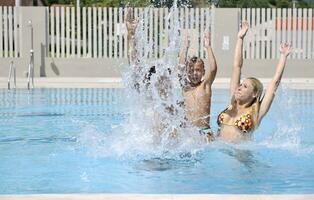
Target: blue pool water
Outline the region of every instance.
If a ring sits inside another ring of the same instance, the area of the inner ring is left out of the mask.
[[[132,108],[129,104],[123,89],[36,89],[30,92],[23,90],[10,91],[0,90],[0,194],[74,193],[178,193],[182,194],[189,193],[197,194],[206,193],[248,193],[294,194],[299,193],[314,193],[314,123],[313,119],[314,105],[314,90],[296,90],[286,89],[279,92],[269,113],[265,118],[260,127],[255,133],[252,141],[236,145],[225,144],[219,141],[208,144],[197,144],[176,151],[175,147],[171,150],[160,152],[160,148],[150,144],[143,145],[141,138],[127,137],[122,126],[128,119]],[[215,122],[218,112],[223,110],[228,100],[228,92],[224,90],[214,90],[212,105],[212,127],[217,130]]]

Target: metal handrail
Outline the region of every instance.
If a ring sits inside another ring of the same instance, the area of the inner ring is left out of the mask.
[[[33,58],[33,50],[31,50],[30,55],[31,53],[30,58],[30,60],[28,68],[28,78],[27,87],[29,91],[31,87],[34,88],[34,73]],[[32,81],[29,80],[32,79]],[[32,82],[32,87],[31,85]]]
[[[30,56],[30,60],[28,68],[28,78],[27,87],[29,91],[31,87],[31,84],[32,83],[32,88],[34,88],[34,58],[33,41],[33,30],[32,21],[30,20],[29,19],[28,24],[30,28],[31,34],[31,43]],[[30,84],[30,79],[32,79],[32,82],[31,83]]]
[[[8,80],[8,90],[12,89],[11,88],[10,85],[11,87],[10,83],[11,83],[12,70],[13,68],[14,83],[14,88],[16,88],[16,69],[12,60],[10,63],[9,73]]]

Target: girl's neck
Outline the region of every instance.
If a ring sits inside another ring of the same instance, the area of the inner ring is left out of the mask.
[[[236,107],[239,113],[240,112],[246,110],[249,106],[250,108],[250,104],[252,103],[247,103],[236,101]]]

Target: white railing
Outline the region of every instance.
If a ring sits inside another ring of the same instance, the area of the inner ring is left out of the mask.
[[[48,56],[58,58],[81,57],[94,58],[127,58],[127,53],[126,30],[124,23],[124,18],[125,10],[121,8],[84,7],[79,9],[72,7],[49,7],[49,40],[50,46]],[[153,45],[148,57],[158,58],[163,55],[165,49],[169,43],[168,35],[170,27],[175,22],[180,22],[180,29],[188,29],[192,36],[192,46],[191,48],[195,55],[202,56],[207,56],[203,50],[203,42],[199,39],[205,29],[210,29],[211,23],[211,17],[210,8],[197,8],[193,9],[185,8],[180,8],[178,15],[169,15],[169,9],[165,8],[134,8],[134,14],[143,20],[144,33],[145,37],[143,40]]]
[[[12,89],[11,88],[11,82],[12,72],[13,74],[14,88],[16,88],[16,69],[13,61],[11,61],[10,64],[9,68],[8,83],[8,90]]]
[[[48,42],[46,56],[54,58],[127,58],[127,54],[126,31],[124,23],[124,16],[125,12],[123,8],[84,7],[79,9],[72,7],[51,7],[46,9],[48,18],[46,26],[48,30],[48,37],[46,41]],[[295,59],[314,59],[314,18],[313,9],[301,9],[250,8],[246,9],[240,9],[239,19],[249,21],[251,28],[244,43],[244,55],[245,59],[274,59],[278,58],[279,54],[278,48],[280,43],[286,41],[292,43],[294,50],[290,58]],[[203,50],[202,36],[205,29],[213,29],[215,25],[213,23],[213,14],[211,8],[180,8],[178,15],[169,15],[170,10],[166,8],[135,8],[134,13],[143,20],[144,34],[143,41],[152,44],[152,48],[147,56],[153,58],[159,58],[164,54],[165,50],[169,43],[169,31],[174,22],[179,22],[181,30],[186,28],[192,36],[191,47],[191,54],[206,58],[206,54]],[[22,14],[19,16],[19,8],[15,7],[2,6],[0,9],[0,58],[13,57],[21,57],[21,47],[20,40],[21,34],[20,21],[23,21]]]
[[[248,21],[251,28],[247,35],[244,46],[244,57],[247,59],[274,59],[279,57],[279,46],[281,42],[287,42],[291,43],[294,49],[290,58],[299,59],[314,59],[314,22],[313,9],[278,9],[274,8],[272,9],[256,8],[252,9],[241,9],[240,16],[240,21]]]
[[[18,57],[20,56],[19,33],[18,11],[18,7],[0,6],[0,58],[3,57]]]

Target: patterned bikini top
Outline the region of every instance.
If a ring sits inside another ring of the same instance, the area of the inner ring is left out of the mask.
[[[246,133],[247,133],[254,129],[254,126],[252,114],[249,112],[246,113],[241,115],[234,123],[228,123],[224,122],[225,120],[226,111],[231,110],[231,106],[228,106],[227,108],[218,115],[217,123],[220,128],[221,124],[229,125],[237,127],[241,132]]]

